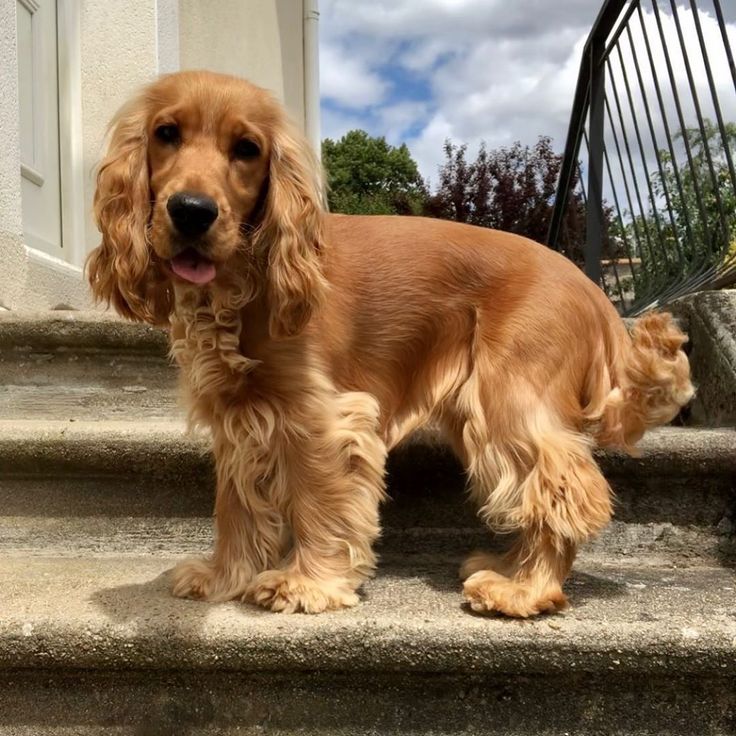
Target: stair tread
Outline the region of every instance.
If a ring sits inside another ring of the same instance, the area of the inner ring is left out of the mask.
[[[31,351],[37,349],[50,349],[133,350],[151,354],[166,355],[167,337],[165,330],[140,323],[132,323],[121,318],[112,311],[101,311],[53,310],[36,312],[0,311],[0,349],[7,351]]]
[[[0,438],[24,437],[77,436],[81,438],[94,434],[121,435],[144,439],[151,433],[169,433],[173,435],[182,435],[186,433],[186,422],[181,415],[154,417],[142,416],[135,410],[113,417],[106,416],[78,420],[66,416],[53,419],[34,418],[0,418]],[[708,450],[713,454],[736,449],[736,427],[686,427],[666,426],[650,430],[636,446],[646,454],[664,451]]]
[[[53,419],[43,418],[17,419],[0,418],[0,472],[13,472],[13,460],[16,456],[24,460],[24,473],[39,459],[64,461],[66,465],[94,468],[102,472],[149,472],[152,467],[164,471],[185,456],[191,460],[201,457],[208,447],[207,432],[188,433],[185,420],[178,412],[168,416],[151,416],[136,410],[122,417],[107,415],[103,418],[75,420],[71,417]],[[664,427],[648,432],[638,446],[640,456],[633,458],[618,452],[600,452],[605,459],[604,470],[614,475],[636,471],[651,475],[682,476],[712,472],[722,473],[736,473],[736,430],[729,428]],[[431,429],[414,441],[415,446],[435,447]],[[116,460],[125,457],[125,465]],[[154,456],[157,462],[152,465],[150,461]]]
[[[673,568],[581,562],[566,586],[574,607],[564,615],[524,622],[472,615],[461,604],[455,562],[426,556],[384,562],[375,579],[366,583],[364,599],[355,609],[315,616],[274,614],[240,603],[213,604],[175,599],[168,593],[169,571],[177,558],[167,555],[60,558],[2,555],[0,573],[4,582],[3,615],[0,621],[0,663],[4,668],[57,667],[113,668],[364,671],[508,672],[517,674],[568,671],[665,672],[675,667],[680,671],[736,674],[736,571],[728,567]]]
[[[197,507],[192,507],[190,515],[145,515],[146,510],[124,505],[128,495],[99,506],[97,515],[74,516],[69,509],[62,513],[61,504],[44,510],[45,496],[32,514],[18,503],[5,505],[4,489],[0,489],[0,506],[5,512],[0,518],[0,555],[56,558],[163,555],[176,556],[196,555],[208,549],[213,541],[212,497],[207,507],[207,515],[197,515]],[[599,561],[614,557],[624,566],[709,566],[733,559],[734,551],[726,533],[718,534],[710,526],[676,525],[665,521],[640,523],[612,521],[597,538],[582,547],[581,554],[586,560]],[[390,555],[401,551],[405,553],[457,557],[478,547],[497,546],[503,541],[493,537],[474,515],[452,518],[441,527],[432,525],[409,526],[384,506],[383,535],[378,547]],[[57,485],[57,489],[67,493],[70,489]]]
[[[93,516],[100,515],[201,516],[211,514],[214,483],[213,465],[206,433],[188,434],[182,417],[92,421],[0,420],[0,512],[9,515]],[[616,515],[620,520],[716,526],[733,518],[733,478],[736,473],[736,432],[732,429],[701,429],[669,427],[650,432],[641,443],[641,457],[632,458],[616,453],[600,453],[600,462],[616,494]],[[399,503],[388,507],[403,517],[402,526],[456,526],[473,511],[463,503],[465,482],[460,467],[434,445],[417,443],[395,452],[389,462],[389,495]]]

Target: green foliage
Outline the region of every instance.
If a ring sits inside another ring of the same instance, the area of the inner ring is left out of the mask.
[[[520,234],[540,242],[546,241],[562,159],[553,149],[551,139],[547,137],[540,137],[534,146],[524,146],[519,141],[510,146],[489,150],[482,144],[475,160],[467,161],[467,146],[446,141],[444,147],[445,161],[441,168],[437,191],[428,199],[426,211],[429,215]],[[583,198],[572,181],[563,226],[565,253],[576,262],[582,263],[585,231],[585,208]],[[610,216],[607,208],[604,216]]]
[[[419,173],[417,165],[405,144],[398,147],[390,146],[383,137],[373,137],[361,130],[352,130],[337,142],[326,138],[322,145],[322,158],[328,181],[328,202],[331,211],[352,214],[418,214],[422,211],[427,194],[426,187]]]
[[[679,163],[668,151],[660,151],[664,172],[662,177],[658,173],[652,177],[653,188],[658,196],[663,197],[666,190],[669,194],[677,231],[687,235],[685,255],[689,260],[720,258],[728,248],[733,237],[736,233],[736,192],[731,181],[725,147],[718,128],[709,120],[704,120],[705,140],[699,128],[689,128],[678,133],[676,138],[689,144],[692,156],[692,168],[683,150]],[[736,124],[730,123],[725,125],[727,139],[726,144],[736,157]],[[679,172],[679,187],[677,178]]]
[[[736,123],[726,124],[726,144],[722,139],[719,128],[709,120],[704,120],[705,137],[699,127],[682,130],[675,137],[679,150],[675,159],[669,150],[658,151],[662,169],[650,175],[650,180],[657,203],[656,209],[650,201],[650,210],[645,217],[633,218],[618,235],[631,241],[633,252],[641,258],[641,268],[634,285],[636,298],[644,298],[665,288],[681,282],[697,272],[719,268],[733,259],[732,249],[736,238],[736,192],[729,171],[726,146],[736,158]],[[686,144],[692,154],[688,160]]]

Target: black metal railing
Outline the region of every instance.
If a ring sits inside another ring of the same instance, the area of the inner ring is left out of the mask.
[[[731,0],[605,0],[584,49],[547,244],[577,260],[591,278],[601,285],[623,314],[635,314],[697,290],[736,284],[736,67],[734,60],[736,26],[728,24],[721,2],[732,14]],[[571,243],[565,226],[571,191],[580,189],[586,210],[585,243]]]

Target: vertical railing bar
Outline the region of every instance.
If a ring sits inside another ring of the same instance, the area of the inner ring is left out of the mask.
[[[577,167],[580,186],[584,205],[587,210],[587,204],[588,202],[586,189],[584,184],[582,171],[579,161]],[[584,130],[583,135],[587,140],[587,134]]]
[[[588,205],[586,209],[586,236],[585,265],[586,275],[597,284],[601,284],[602,272],[600,260],[603,236],[602,196],[603,166],[603,153],[605,85],[606,66],[602,61],[601,53],[605,46],[605,39],[595,39],[591,45],[589,53],[590,75],[589,139],[588,173]]]
[[[632,216],[632,226],[637,249],[640,254],[643,252],[642,244],[637,222],[634,214],[633,203],[627,177],[617,133],[613,120],[610,105],[606,98],[606,109],[613,137],[625,192],[629,207],[629,211]]]
[[[578,177],[578,182],[583,201],[584,210],[587,218],[588,199],[579,155],[575,165],[576,166]],[[580,144],[585,143],[587,154],[589,159],[589,142],[586,130],[584,126],[581,131],[581,139]],[[585,251],[587,247],[586,236],[584,236],[583,249],[583,255],[585,258]],[[580,153],[580,147],[577,152]]]
[[[587,205],[588,203],[584,180],[579,156],[579,154],[575,164],[575,169],[571,169],[571,171],[577,169],[577,179],[582,197],[584,210],[585,210],[587,216]],[[583,127],[581,131],[581,139],[579,143],[578,154],[580,153],[580,147],[584,141],[589,154],[588,142],[585,127]],[[585,243],[583,243],[583,256],[585,252]],[[574,191],[574,187],[570,187],[570,192]],[[563,218],[563,223],[565,222]]]
[[[656,0],[652,0],[652,7],[657,25],[660,42],[665,60],[678,120],[680,126],[689,169],[691,173],[697,207],[700,213],[702,228],[708,247],[702,251],[702,256],[699,262],[695,261],[691,264],[695,268],[700,269],[708,267],[708,253],[711,249],[710,244],[712,240],[711,229],[709,224],[702,193],[695,166],[685,123],[682,107],[670,56],[665,36],[658,5]],[[688,213],[688,206],[684,196],[684,186],[681,191],[683,211]],[[679,167],[673,147],[673,171],[677,174]],[[694,248],[696,243],[695,231],[693,227],[694,238],[691,242]]]
[[[617,212],[617,216],[622,234],[622,238],[633,279],[635,284],[637,284],[639,275],[634,265],[631,250],[622,216],[617,194],[616,193],[607,148],[604,152],[607,166],[610,184],[612,189],[614,202]]]
[[[632,257],[631,250],[627,236],[622,213],[618,197],[614,183],[613,174],[607,147],[604,141],[604,160],[610,183],[614,202],[625,248],[627,256],[635,283],[638,277],[635,270]]]
[[[664,257],[665,262],[669,268],[669,257],[663,236],[659,214],[651,184],[648,174],[648,169],[643,142],[635,109],[633,97],[620,45],[616,45],[616,49],[623,77],[627,98],[631,111],[637,143],[639,147],[641,158],[643,171],[645,175],[657,234],[660,249]]]
[[[666,138],[671,159],[678,193],[684,214],[686,234],[690,242],[694,242],[694,231],[691,223],[689,209],[686,204],[684,189],[677,161],[675,148],[663,96],[658,77],[648,33],[645,32],[645,23],[642,8],[638,7],[638,15],[643,31],[644,40],[657,99],[663,123]],[[676,238],[680,244],[680,233],[676,230]],[[663,186],[667,186],[664,178],[662,178]],[[664,177],[663,170],[660,175]],[[657,0],[652,0],[653,4]]]
[[[649,101],[644,82],[640,64],[636,52],[631,28],[627,26],[627,35],[632,54],[640,92],[644,103],[645,113],[657,164],[670,223],[681,267],[685,265],[684,253],[677,235],[677,228],[674,216],[674,212],[668,186],[666,182],[659,144],[654,127]],[[642,21],[641,28],[643,37],[647,35],[646,28]],[[651,182],[650,184],[650,196],[651,194]]]
[[[554,248],[559,237],[559,227],[564,217],[564,212],[567,207],[574,167],[570,166],[567,176],[565,176],[563,161],[563,169],[560,173],[560,177],[557,190],[561,198],[559,203],[555,201],[555,208],[549,230],[547,242],[549,246]],[[579,154],[579,149],[582,138],[582,130],[584,130],[586,114],[581,117],[580,126],[576,133],[577,137],[577,147],[574,153],[576,161]],[[588,109],[590,96],[590,85],[588,85],[582,104],[584,109]],[[555,215],[558,208],[561,214],[557,223]],[[566,149],[566,156],[569,152]]]
[[[553,247],[557,240],[561,221],[566,208],[566,204],[586,117],[588,117],[592,67],[590,63],[591,49],[595,44],[597,59],[601,58],[598,50],[605,45],[605,40],[615,26],[616,22],[629,0],[604,0],[585,44],[575,90],[572,108],[554,206],[547,236],[547,244]]]
[[[569,227],[564,212],[559,227],[560,231],[558,234],[562,242],[566,243],[569,249],[571,244],[570,242]],[[579,158],[575,164],[578,174],[578,183],[580,187],[583,199],[583,207],[587,208],[587,200],[582,179],[582,173]],[[574,192],[576,186],[572,185],[568,187],[570,194]],[[566,211],[571,206],[568,200]],[[582,137],[579,144],[578,151],[582,143]],[[572,261],[572,255],[567,255]],[[571,173],[570,180],[572,181],[573,177]],[[584,128],[581,134],[585,134]],[[563,251],[558,248],[559,253]],[[571,172],[575,171],[572,167]],[[584,252],[584,243],[583,250]]]
[[[687,135],[687,131],[671,60],[668,49],[658,6],[657,0],[652,0],[652,6],[657,24],[668,74],[673,93],[673,99],[683,137],[684,148],[693,179],[693,187],[701,217],[702,224],[708,240],[712,240],[706,211],[704,206],[701,189],[697,178],[697,174],[693,159],[691,147]],[[673,157],[673,168],[677,170],[677,160]],[[683,198],[682,202],[684,209],[688,206]]]
[[[637,203],[643,224],[646,219],[646,213],[644,209],[632,156],[621,105],[617,87],[613,74],[609,58],[606,61],[611,79],[611,85],[614,95],[614,100],[616,104],[618,116],[621,127],[622,137],[632,177],[632,181]],[[654,253],[648,227],[644,227],[644,233],[650,256],[654,262]],[[636,217],[632,207],[632,215],[635,221]]]
[[[662,282],[662,291],[658,294],[660,299],[665,298],[672,289],[672,285],[668,285],[673,271],[671,255],[666,242],[663,233],[660,216],[652,187],[651,179],[648,174],[648,169],[643,142],[637,116],[635,112],[633,96],[620,45],[617,45],[617,51],[627,95],[627,100],[632,111],[632,115],[637,141],[641,155],[643,169],[646,175],[647,186],[660,250],[663,260],[663,271],[658,280]],[[627,28],[629,41],[634,62],[638,70],[638,60],[629,27]]]
[[[625,300],[622,288],[619,281],[617,272],[614,264],[614,275],[616,279],[619,291],[620,298],[625,309]],[[581,189],[584,202],[587,208],[587,199],[584,185],[583,184],[582,172],[578,161],[578,168],[581,185]],[[584,128],[583,133],[583,140],[588,151],[590,150],[590,145],[587,133]],[[605,164],[608,167],[608,158],[605,144],[605,140],[603,143],[603,151]],[[602,273],[602,283],[605,290],[606,286],[605,277]],[[607,169],[610,179],[610,168]],[[615,199],[615,189],[613,193]]]
[[[672,10],[690,89],[693,100],[706,158],[714,189],[714,194],[724,236],[724,243],[723,247],[727,248],[730,240],[730,234],[721,196],[719,184],[712,158],[697,90],[688,56],[684,37],[675,0],[669,0]],[[721,253],[722,248],[717,252]]]
[[[705,237],[708,242],[708,250],[703,250],[699,259],[692,258],[689,273],[683,275],[679,283],[674,289],[675,293],[690,290],[707,278],[712,269],[709,263],[708,252],[712,250],[709,243],[712,239],[710,226],[703,202],[703,198],[699,180],[696,175],[692,151],[685,124],[679,94],[673,72],[669,50],[665,40],[657,0],[650,0],[657,25],[663,53],[666,63],[679,123],[683,132],[682,137],[693,182],[693,187]],[[668,142],[672,159],[672,166],[678,187],[678,191],[691,243],[694,247],[696,239],[690,218],[690,213],[684,194],[684,187],[681,180],[674,146],[667,124],[666,129],[668,133]],[[657,84],[657,78],[652,59],[650,55],[655,84]],[[662,109],[664,119],[666,124],[666,112]],[[645,40],[648,45],[648,36]]]
[[[713,0],[714,9],[722,37],[731,74],[735,91],[736,89],[736,64],[728,36],[726,24],[720,4],[720,0]]]
[[[703,34],[696,0],[689,0],[693,14],[697,34],[707,76],[709,87],[713,101],[717,122],[720,132],[725,153],[732,187],[736,194],[736,171],[731,153],[726,129],[718,96],[708,53]]]
[[[609,251],[609,261],[612,266],[616,289],[618,293],[619,299],[623,309],[626,309],[626,301],[618,270],[618,259],[613,256]],[[604,275],[603,280],[605,285],[605,277]]]

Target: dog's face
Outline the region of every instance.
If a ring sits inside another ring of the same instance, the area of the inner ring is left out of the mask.
[[[147,123],[147,154],[152,202],[150,229],[150,245],[175,278],[197,284],[207,283],[216,277],[217,268],[228,261],[242,245],[244,231],[257,224],[257,211],[263,200],[271,151],[271,137],[279,112],[270,97],[261,90],[244,83],[237,86],[183,85],[170,78],[158,86],[156,104],[151,109]]]
[[[111,302],[123,316],[155,323],[166,322],[174,306],[173,286],[177,283],[200,289],[221,289],[229,274],[240,269],[258,274],[272,311],[271,328],[275,335],[295,334],[304,326],[318,298],[320,274],[318,259],[321,236],[320,173],[305,141],[292,129],[280,104],[266,91],[243,80],[205,72],[186,72],[162,77],[123,109],[114,121],[109,149],[98,175],[95,210],[103,240],[88,261],[89,278],[96,297]]]

